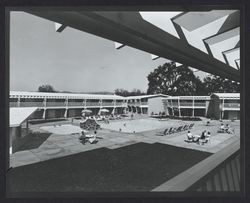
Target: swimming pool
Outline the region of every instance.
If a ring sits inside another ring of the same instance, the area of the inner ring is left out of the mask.
[[[156,119],[150,118],[146,119],[130,120],[123,121],[111,122],[108,124],[101,124],[101,126],[102,128],[111,130],[124,132],[128,133],[139,132],[148,131],[158,129],[171,127],[175,127],[183,124],[184,123],[183,121],[175,120],[160,121]]]

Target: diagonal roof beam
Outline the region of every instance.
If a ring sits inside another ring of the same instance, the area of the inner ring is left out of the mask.
[[[138,12],[73,12],[51,11],[29,11],[29,13],[69,26],[73,28],[93,34],[98,36],[130,46],[153,54],[161,57],[170,59],[207,72],[234,80],[239,81],[240,79],[240,72],[216,59],[210,57],[201,51],[185,43],[181,40],[145,21],[142,18]]]

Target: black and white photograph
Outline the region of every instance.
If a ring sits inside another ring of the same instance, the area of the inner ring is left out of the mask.
[[[6,136],[9,141],[9,170],[6,177],[8,194],[34,193],[89,193],[144,192],[157,194],[161,192],[202,193],[218,193],[229,192],[238,194],[242,191],[241,136],[241,83],[240,38],[241,26],[240,19],[241,9],[221,9],[215,6],[193,10],[169,9],[165,6],[163,10],[146,9],[88,10],[79,8],[73,9],[49,9],[45,8],[9,10],[9,132]]]

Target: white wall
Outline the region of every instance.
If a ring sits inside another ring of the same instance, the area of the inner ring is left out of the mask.
[[[154,98],[149,98],[148,101],[148,115],[151,115],[151,112],[157,113],[158,114],[160,112],[165,112],[164,107],[162,100],[163,97],[156,97]]]

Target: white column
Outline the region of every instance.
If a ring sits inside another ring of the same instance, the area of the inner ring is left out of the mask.
[[[68,107],[68,98],[65,98],[65,106]]]
[[[20,96],[18,96],[17,105],[17,107],[20,107],[20,100],[21,100]]]
[[[83,108],[86,108],[86,99],[84,99],[83,102],[83,104],[81,104],[85,107]]]
[[[171,102],[172,114],[173,117],[174,115],[174,111],[172,99],[170,100]]]
[[[41,118],[46,119],[46,108],[44,108],[43,117]]]
[[[181,117],[180,105],[180,101],[178,97],[178,107],[179,113],[179,117]]]
[[[67,118],[68,109],[67,108],[65,109],[64,118]]]
[[[45,96],[43,103],[45,108],[47,106],[46,101],[47,103],[47,98]]]
[[[222,101],[221,112],[222,110],[221,119],[223,119],[224,115],[224,98]]]
[[[192,113],[192,117],[194,117],[194,98],[193,96],[192,108],[193,106]]]

